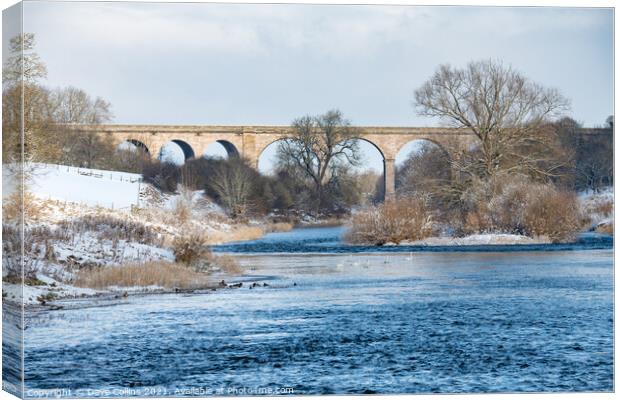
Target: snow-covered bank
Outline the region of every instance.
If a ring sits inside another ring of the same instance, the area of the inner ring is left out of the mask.
[[[26,246],[25,257],[28,270],[26,285],[22,288],[16,274],[9,276],[9,270],[19,270],[17,251],[20,247],[21,239],[18,227],[8,212],[4,214],[3,227],[5,241],[13,251],[3,252],[3,263],[12,267],[3,269],[3,299],[19,302],[23,295],[24,304],[44,304],[60,299],[132,293],[160,293],[183,288],[166,288],[155,285],[117,286],[111,285],[102,290],[96,290],[87,285],[76,283],[85,272],[129,266],[175,263],[175,256],[172,248],[176,239],[198,234],[207,245],[261,236],[264,232],[260,227],[237,224],[228,218],[222,209],[207,198],[202,191],[181,190],[175,194],[162,193],[150,184],[142,182],[140,175],[111,171],[92,170],[55,165],[37,164],[31,166],[26,188],[27,198]],[[208,279],[200,279],[209,287],[226,278],[233,265],[215,257],[201,274],[205,273]],[[3,171],[3,206],[12,205],[13,218],[19,215],[19,205],[12,204],[20,199],[10,196],[15,187],[14,177],[6,167]],[[195,276],[197,272],[193,270],[186,275]]]
[[[476,234],[463,237],[432,237],[416,241],[402,241],[399,245],[439,246],[453,246],[476,245],[496,245],[531,244],[547,244],[552,242],[546,238],[532,238],[524,235],[496,233],[494,234]]]
[[[582,211],[589,222],[589,229],[603,232],[613,234],[614,216],[614,187],[607,187],[597,192],[589,191],[579,193],[578,197]]]

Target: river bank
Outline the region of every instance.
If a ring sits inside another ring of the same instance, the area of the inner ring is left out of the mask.
[[[354,245],[343,242],[342,238],[346,233],[346,226],[332,227],[298,228],[289,232],[271,233],[257,240],[245,241],[212,246],[213,251],[217,254],[262,254],[266,253],[275,254],[320,254],[343,253],[357,254],[388,253],[400,253],[404,254],[424,252],[507,252],[542,251],[546,252],[609,249],[613,249],[613,236],[594,232],[585,232],[577,236],[576,241],[569,243],[551,243],[515,235],[480,235],[461,238],[443,237],[428,241],[402,243],[398,245],[385,245],[381,246],[367,245]]]
[[[26,312],[34,312],[99,307],[106,307],[121,304],[131,299],[155,296],[178,296],[182,297],[192,295],[207,295],[222,291],[242,289],[258,290],[272,288],[268,283],[261,280],[251,280],[250,277],[232,277],[228,280],[222,279],[218,282],[214,282],[212,286],[195,289],[185,289],[177,288],[169,289],[157,287],[140,287],[114,288],[86,293],[73,294],[69,293],[61,294],[46,301],[34,301],[17,302],[13,299],[7,299],[2,303],[7,305],[7,311],[19,314],[22,309]],[[29,288],[25,286],[24,295],[28,296]],[[43,291],[43,295],[51,292]]]

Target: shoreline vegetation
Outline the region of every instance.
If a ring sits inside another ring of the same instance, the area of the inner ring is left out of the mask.
[[[553,185],[537,184],[521,178],[502,177],[496,182],[491,182],[486,189],[472,193],[454,209],[447,210],[435,202],[430,194],[421,193],[416,197],[397,198],[376,206],[364,207],[353,214],[344,238],[348,243],[380,246],[388,244],[445,244],[458,243],[461,237],[463,243],[474,243],[495,240],[509,244],[514,241],[536,243],[568,243],[574,241],[579,232],[594,231],[613,235],[613,191],[607,190],[598,194],[594,193],[578,195],[574,193],[556,189]]]
[[[23,196],[8,196],[3,203],[3,279],[4,283],[3,298],[8,301],[20,301],[22,263],[25,279],[24,304],[53,306],[58,300],[89,298],[120,298],[137,294],[181,293],[238,288],[236,278],[244,274],[233,256],[212,254],[210,245],[255,240],[273,232],[285,232],[297,228],[343,226],[347,228],[344,240],[352,244],[444,246],[551,243],[557,240],[545,235],[530,235],[509,230],[509,224],[484,232],[453,229],[422,197],[390,200],[380,205],[355,210],[348,218],[344,216],[315,218],[301,214],[287,220],[273,215],[258,219],[234,220],[200,191],[191,191],[181,188],[174,194],[166,194],[146,183],[141,190],[141,208],[117,209],[43,198],[36,191],[26,190]],[[598,193],[586,193],[569,198],[568,207],[560,208],[555,201],[551,203],[554,213],[533,218],[541,224],[547,218],[557,222],[559,210],[572,209],[579,218],[579,224],[573,224],[570,233],[590,230],[613,234],[613,191],[608,189]],[[21,211],[25,211],[24,258],[18,256],[22,238],[17,225]],[[500,190],[503,202],[498,210],[505,210],[513,197],[523,201],[520,195],[508,196]],[[506,213],[497,215],[487,209],[486,220],[502,221]],[[251,281],[249,285],[263,285]]]

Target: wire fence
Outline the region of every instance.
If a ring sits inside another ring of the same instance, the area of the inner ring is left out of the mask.
[[[141,205],[141,193],[144,188],[142,185],[143,181],[142,177],[137,174],[128,173],[117,171],[113,171],[99,170],[84,168],[55,164],[35,163],[34,168],[43,168],[49,171],[54,170],[61,172],[67,172],[91,178],[96,178],[105,181],[125,182],[131,184],[138,184],[134,200],[126,202],[122,205],[111,201],[106,201],[105,196],[97,201],[97,206],[120,210],[127,209],[132,209]],[[78,200],[69,202],[87,206],[87,202]],[[48,196],[50,199],[55,196]],[[66,197],[63,201],[67,202]]]
[[[142,177],[136,174],[113,171],[97,170],[63,165],[51,164],[39,164],[48,168],[53,168],[60,171],[60,170],[68,172],[76,173],[82,176],[86,176],[91,177],[131,183],[143,183]]]

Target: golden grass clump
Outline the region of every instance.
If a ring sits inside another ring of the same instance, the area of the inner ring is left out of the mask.
[[[281,232],[286,232],[290,231],[294,228],[294,224],[290,222],[272,222],[266,225],[264,233]]]
[[[75,285],[80,287],[103,290],[112,286],[125,287],[148,286],[157,286],[169,289],[175,288],[186,289],[196,289],[214,287],[214,281],[205,273],[197,272],[193,269],[181,264],[162,261],[153,261],[144,263],[115,266],[107,266],[84,270],[80,270],[77,274]]]
[[[214,265],[218,267],[224,272],[233,275],[240,275],[243,271],[242,267],[238,263],[234,257],[229,255],[215,255],[211,254],[208,258],[209,262]]]
[[[599,199],[594,199],[586,201],[582,205],[583,212],[586,214],[597,214],[603,217],[608,217],[612,216],[614,209],[614,204],[613,199],[609,198],[603,198]]]
[[[235,226],[232,230],[228,231],[219,232],[215,232],[209,235],[208,242],[209,244],[213,244],[227,242],[232,242],[249,240],[253,240],[261,238],[265,232],[262,227],[256,226],[238,225],[240,226]]]
[[[599,214],[606,216],[610,216],[613,214],[614,208],[614,203],[612,199],[606,199],[606,200],[599,202],[596,206],[594,211]]]

